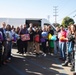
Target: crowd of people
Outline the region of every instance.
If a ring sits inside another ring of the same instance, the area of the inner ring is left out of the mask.
[[[76,25],[71,24],[70,26],[69,24],[66,31],[65,28],[61,25],[60,27],[56,27],[56,31],[53,30],[51,26],[52,25],[45,26],[42,28],[37,26],[33,26],[32,22],[31,24],[30,22],[28,29],[26,24],[19,26],[21,27],[14,28],[16,27],[9,25],[11,24],[6,24],[4,21],[2,24],[2,28],[0,28],[0,67],[3,64],[7,64],[9,61],[10,63],[11,57],[12,44],[15,42],[16,42],[18,51],[17,53],[22,54],[22,55],[27,54],[25,53],[31,54],[35,53],[36,56],[40,56],[41,52],[40,54],[41,51],[43,56],[47,56],[47,54],[51,54],[51,53],[55,55],[59,55],[60,53],[59,59],[65,62],[61,65],[64,66],[68,66],[68,63],[72,64],[71,65],[71,72],[72,70],[73,72],[75,63],[74,58],[74,52],[75,54],[74,50],[75,50],[74,46],[76,43]]]

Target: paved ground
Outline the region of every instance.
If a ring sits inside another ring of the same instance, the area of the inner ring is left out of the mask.
[[[70,66],[66,67],[62,67],[61,64],[62,62],[57,58],[59,57],[48,55],[46,57],[42,56],[41,57],[37,57],[34,55],[29,56],[31,55],[24,56],[26,55],[22,56],[22,55],[16,53],[17,51],[18,50],[14,49],[12,51],[12,57],[13,55],[11,62],[6,65],[4,65],[4,66],[0,68],[0,75],[73,75],[73,72],[70,72]]]

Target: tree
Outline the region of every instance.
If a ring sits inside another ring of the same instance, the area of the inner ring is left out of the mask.
[[[66,27],[71,24],[74,24],[74,20],[71,18],[67,16],[67,17],[64,18],[62,22],[62,24],[65,28]]]

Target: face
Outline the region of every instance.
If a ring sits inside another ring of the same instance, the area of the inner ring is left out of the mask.
[[[26,24],[24,24],[24,28],[26,28]]]
[[[33,25],[34,24],[30,23],[29,26],[32,27]]]
[[[59,27],[56,27],[56,31],[59,31]]]
[[[19,26],[18,28],[17,26],[17,30],[20,30]]]
[[[69,32],[71,29],[69,25],[68,28]]]
[[[21,24],[20,29],[23,29],[23,25],[22,26]]]
[[[51,30],[51,26],[47,26],[47,30],[50,31]]]
[[[5,29],[6,26],[6,23],[4,22],[3,21],[2,25]]]
[[[59,28],[62,30],[64,30],[64,27],[62,26]]]
[[[74,25],[71,25],[70,29],[71,27],[71,31],[74,31],[75,30]]]
[[[32,31],[32,27],[30,27],[30,31]]]
[[[12,29],[14,29],[14,26],[12,26]]]
[[[9,29],[9,25],[7,25],[6,28]]]
[[[7,25],[6,28],[7,30],[11,30],[11,26],[9,25]]]

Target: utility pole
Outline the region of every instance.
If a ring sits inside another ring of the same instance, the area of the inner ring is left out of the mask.
[[[57,6],[54,6],[54,10],[53,8],[54,12],[54,15],[53,15],[55,18],[55,25],[57,22],[57,15],[58,17],[57,12],[58,14],[57,9],[58,11]]]
[[[48,15],[47,18],[50,24],[50,15]]]

